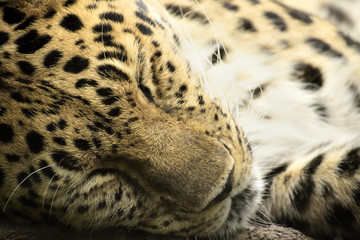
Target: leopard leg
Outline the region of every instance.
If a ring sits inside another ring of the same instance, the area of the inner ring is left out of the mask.
[[[355,238],[360,232],[360,144],[349,144],[342,146],[332,147],[318,151],[303,158],[299,158],[277,167],[267,174],[268,186],[264,196],[264,204],[274,221],[289,226],[294,227],[306,233],[315,237],[329,239],[330,237],[341,236],[346,238]]]

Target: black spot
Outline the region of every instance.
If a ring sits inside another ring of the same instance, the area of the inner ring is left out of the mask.
[[[60,22],[60,26],[61,26],[66,29],[73,32],[77,31],[84,27],[83,23],[81,21],[77,15],[73,14],[68,14],[67,16],[63,17],[62,21]]]
[[[229,10],[234,11],[238,11],[239,7],[237,5],[229,3],[230,2],[225,2],[224,4],[223,2],[223,7]]]
[[[266,182],[265,190],[264,192],[264,196],[269,196],[270,192],[270,189],[272,185],[273,181],[273,179],[279,175],[280,174],[286,171],[286,170],[288,166],[287,164],[283,164],[278,167],[275,168],[266,175],[264,179]],[[230,129],[230,126],[228,126],[228,129]]]
[[[288,9],[288,12],[291,17],[295,19],[299,20],[304,23],[307,24],[311,24],[313,21],[308,14],[302,11],[294,9]]]
[[[112,97],[108,97],[103,100],[102,101],[103,104],[107,105],[111,105],[118,101],[119,99],[119,97],[115,96],[110,96]]]
[[[28,109],[27,108],[23,108],[21,109],[23,114],[28,118],[32,118],[32,117],[36,116],[36,109],[32,108]]]
[[[160,45],[157,41],[153,40],[155,41],[152,41],[153,46],[155,47],[159,47]]]
[[[115,12],[105,12],[107,13],[103,13],[100,15],[100,19],[113,21],[114,22],[122,23],[124,20],[124,19],[123,15]]]
[[[174,33],[173,38],[174,40],[177,45],[180,46],[180,41],[177,35],[175,34]]]
[[[77,40],[75,43],[75,45],[79,45],[84,43],[84,40],[80,39],[81,40]]]
[[[95,147],[98,148],[99,148],[103,145],[102,144],[101,140],[97,138],[93,138],[93,142]]]
[[[20,92],[15,92],[11,93],[11,98],[18,102],[25,103],[31,103],[31,100],[30,100],[22,95]]]
[[[52,122],[53,123],[48,124],[46,127],[47,131],[52,132],[54,132],[56,130],[57,126],[56,124]]]
[[[12,126],[7,124],[0,124],[0,142],[7,143],[9,143],[13,141],[14,135],[14,131]]]
[[[358,148],[356,148],[347,153],[347,154],[341,161],[338,165],[338,173],[342,175],[349,177],[353,176],[358,170],[360,165],[360,155],[359,153],[360,149]]]
[[[300,213],[304,211],[308,208],[315,185],[313,179],[311,178],[306,177],[302,176],[293,189],[293,195],[292,193],[291,203],[296,210]]]
[[[44,145],[45,145],[44,141],[44,137],[37,132],[35,131],[30,131],[32,132],[27,133],[26,138],[26,142],[30,151],[36,154],[39,153],[44,150]]]
[[[17,65],[24,74],[32,76],[31,75],[35,72],[35,68],[30,62],[24,61],[19,61],[18,60]]]
[[[121,188],[119,188],[117,193],[115,195],[115,201],[120,201],[122,197],[122,195],[123,193]]]
[[[7,71],[0,71],[1,77],[4,78],[9,78],[14,76],[14,73]],[[3,82],[2,81],[2,85],[0,85],[1,88],[4,89],[6,88],[4,87],[8,86]],[[0,67],[2,65],[1,61],[0,63]]]
[[[252,89],[250,94],[253,99],[260,97],[264,92],[266,87],[265,85],[261,85],[257,87],[253,90]]]
[[[300,178],[296,185],[294,186],[293,190],[293,194],[291,199],[291,203],[297,211],[301,213],[307,209],[310,203],[311,199],[315,186],[315,184],[313,180],[313,176],[323,160],[324,155],[319,155],[311,161],[304,167],[302,176]]]
[[[119,131],[117,134],[116,132],[116,137],[121,140],[123,137],[123,136]]]
[[[77,213],[78,213],[82,214],[88,211],[90,207],[86,205],[82,206],[81,206],[77,208]]]
[[[54,151],[51,156],[54,161],[61,167],[63,167],[70,170],[78,170],[82,169],[78,164],[77,159],[75,158],[69,153],[65,151],[60,151],[60,150],[58,151]]]
[[[328,117],[327,111],[326,107],[323,104],[317,103],[313,104],[312,103],[311,107],[314,108],[315,112],[322,118],[324,118]]]
[[[98,210],[103,209],[106,207],[106,201],[105,200],[100,202],[99,201],[97,208]]]
[[[17,50],[19,53],[28,54],[32,54],[43,47],[46,44],[51,40],[51,36],[46,34],[40,36],[37,30],[31,30],[22,36],[18,38],[15,42],[17,46]]]
[[[167,67],[170,72],[175,72],[176,69],[174,65],[169,61],[167,63]]]
[[[201,23],[204,24],[208,24],[209,22],[209,21],[205,15],[195,11],[192,8],[188,7],[180,6],[172,4],[166,4],[165,7],[168,11],[168,12],[172,14],[180,17],[183,18],[185,17],[189,19],[197,20]]]
[[[55,66],[57,66],[56,65],[62,57],[63,56],[62,52],[61,52],[57,50],[54,50],[50,52],[45,56],[43,63],[44,66],[48,68]]]
[[[28,85],[32,83],[33,82],[27,79],[19,78],[18,78],[14,80],[20,83]],[[33,91],[33,89],[31,88],[26,88],[30,91]]]
[[[315,38],[308,38],[306,41],[312,48],[318,52],[318,53],[327,55],[331,57],[338,58],[344,57],[343,56],[343,54],[333,49],[332,48],[329,44],[319,39]]]
[[[19,202],[25,206],[28,207],[33,208],[37,208],[38,206],[38,204],[34,201],[33,200],[23,196],[19,197]]]
[[[26,17],[25,21],[18,25],[15,29],[16,30],[23,30],[30,26],[36,19],[36,17],[35,16],[31,16],[27,18]]]
[[[128,125],[139,120],[139,118],[137,117],[133,117],[129,119],[124,125],[126,124],[126,126],[130,126]]]
[[[118,107],[114,107],[116,108],[111,109],[107,114],[112,117],[116,117],[120,115],[121,113],[121,109]]]
[[[92,125],[86,125],[86,126],[90,131],[94,132],[98,132],[100,130]]]
[[[98,5],[96,4],[89,4],[89,6],[88,4],[86,8],[89,9],[97,9]]]
[[[198,99],[198,101],[200,105],[204,105],[205,104],[204,97],[203,96],[199,96]]]
[[[143,93],[146,98],[151,102],[154,102],[154,99],[152,94],[149,88],[141,84],[138,85],[138,86]]]
[[[349,89],[352,94],[354,98],[354,102],[356,106],[356,107],[360,108],[360,94],[357,87],[355,85],[351,85]]]
[[[261,2],[258,0],[247,0],[250,2],[254,5],[258,4]]]
[[[303,170],[305,174],[313,175],[321,164],[323,160],[324,156],[322,155],[320,155],[316,157],[312,160],[305,166],[304,170]]]
[[[345,12],[340,8],[336,6],[328,4],[326,4],[322,6],[327,10],[328,14],[328,19],[334,19],[337,23],[338,24],[345,24],[352,27],[353,23],[352,19],[348,17],[347,13]]]
[[[3,10],[3,18],[4,22],[5,22],[11,25],[14,24],[19,23],[24,20],[24,19],[26,15],[22,12],[15,8],[9,7],[4,7]]]
[[[64,146],[66,146],[66,142],[64,138],[60,137],[53,137],[53,141],[59,145]]]
[[[323,79],[321,71],[317,68],[309,64],[303,63],[299,63],[297,64],[296,64],[294,69],[293,76],[305,83],[304,87],[308,90],[317,90],[321,88],[323,84]]]
[[[112,79],[123,81],[129,81],[130,79],[128,75],[121,70],[112,65],[108,64],[104,64],[97,67],[97,73],[101,76]]]
[[[123,51],[124,49],[123,45],[114,43],[113,41],[113,37],[111,35],[107,34],[101,34],[101,35],[95,38],[94,39],[95,42],[98,42],[104,45],[104,46],[108,46],[115,47]]]
[[[223,60],[225,58],[226,54],[226,50],[224,46],[223,45],[219,45],[221,46],[217,47],[211,57],[211,60],[212,64],[215,64],[219,62],[219,60]]]
[[[107,33],[113,30],[112,26],[108,23],[102,23],[100,24],[96,24],[93,28],[93,32],[96,33]]]
[[[280,31],[282,31],[282,32],[287,30],[287,26],[285,21],[277,14],[273,12],[270,12],[266,11],[265,13],[264,11],[264,16],[271,21],[276,28]]]
[[[147,35],[152,35],[153,33],[153,31],[147,26],[141,23],[136,23],[136,27],[139,29],[142,34]]]
[[[113,92],[111,88],[100,88],[96,90],[97,94],[100,96],[107,97],[113,95]]]
[[[180,85],[179,91],[183,92],[187,91],[187,86],[186,85],[182,85],[181,87]]]
[[[90,86],[97,87],[98,85],[97,81],[96,81],[92,79],[87,79],[83,78],[78,80],[77,81],[75,84],[75,88],[79,89],[80,88],[87,87],[85,86]]]
[[[6,32],[0,31],[0,47],[6,43],[9,39],[9,34]]]
[[[89,141],[82,139],[74,139],[74,143],[75,147],[83,151],[85,151],[89,150],[91,146],[90,145]]]
[[[136,209],[136,207],[135,206],[131,207],[131,208],[127,217],[128,217],[129,220],[131,220],[135,217],[134,216]]]
[[[241,18],[238,20],[238,24],[237,29],[241,31],[254,32],[256,32],[256,29],[253,24],[249,19],[245,18]]]
[[[20,156],[16,154],[5,154],[5,158],[10,162],[18,162],[20,160]]]
[[[136,0],[136,4],[139,8],[141,10],[147,12],[148,10],[147,6],[146,5],[142,0]]]
[[[127,60],[127,56],[126,54],[122,52],[109,51],[105,51],[98,54],[97,59],[102,60],[107,59],[111,59],[111,58],[119,60],[122,62],[126,62]]]
[[[360,53],[360,42],[357,41],[353,39],[349,36],[343,32],[339,31],[339,35],[343,38],[345,42],[348,47],[352,48],[359,53]],[[1,47],[1,43],[0,44]],[[1,39],[1,36],[0,38]],[[1,42],[1,40],[0,41]]]
[[[150,24],[151,25],[155,27],[156,25],[154,21],[148,17],[142,12],[138,11],[135,12],[136,16],[145,22]]]
[[[67,0],[64,4],[63,6],[67,7],[76,3],[78,1],[76,0]]]
[[[53,9],[50,9],[44,16],[44,18],[49,19],[53,17],[57,12]]]
[[[3,54],[3,58],[8,59],[12,58],[11,57],[11,54],[9,52],[5,51]],[[1,65],[2,65],[1,61],[0,64]]]
[[[85,58],[78,56],[74,56],[76,57],[72,57],[65,65],[63,69],[64,69],[64,71],[75,74],[80,73],[80,72],[85,70],[89,65],[89,60]]]
[[[61,130],[64,130],[68,125],[66,121],[62,119],[60,121],[59,119],[58,126]]]
[[[20,172],[17,176],[17,180],[18,184],[22,184],[19,186],[24,187],[31,187],[32,185],[32,183],[29,177],[29,176],[30,175],[25,172]]]

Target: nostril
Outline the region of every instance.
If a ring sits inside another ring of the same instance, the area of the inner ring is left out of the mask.
[[[212,202],[215,203],[220,202],[227,198],[232,190],[233,185],[232,183],[233,173],[234,169],[232,169],[232,171],[230,173],[223,189],[214,199]]]

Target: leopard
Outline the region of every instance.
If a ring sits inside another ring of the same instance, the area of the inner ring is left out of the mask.
[[[109,228],[122,229],[137,229],[150,233],[200,238],[223,239],[254,224],[274,223],[295,228],[312,237],[326,239],[338,237],[355,239],[360,236],[360,44],[350,26],[357,26],[342,15],[343,25],[336,26],[311,10],[313,0],[299,3],[286,0],[0,0],[0,205],[3,213],[16,222],[52,222],[79,230],[98,231]],[[320,3],[339,18],[338,9]]]

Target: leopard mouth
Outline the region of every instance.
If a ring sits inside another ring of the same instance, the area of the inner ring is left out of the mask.
[[[251,178],[248,185],[239,193],[231,197],[231,204],[229,212],[227,217],[225,221],[219,229],[215,234],[217,239],[221,239],[225,236],[233,234],[237,232],[242,231],[249,227],[249,224],[253,221],[257,211],[259,210],[261,199],[262,201],[264,183],[260,176],[259,172],[256,167],[253,168]]]

